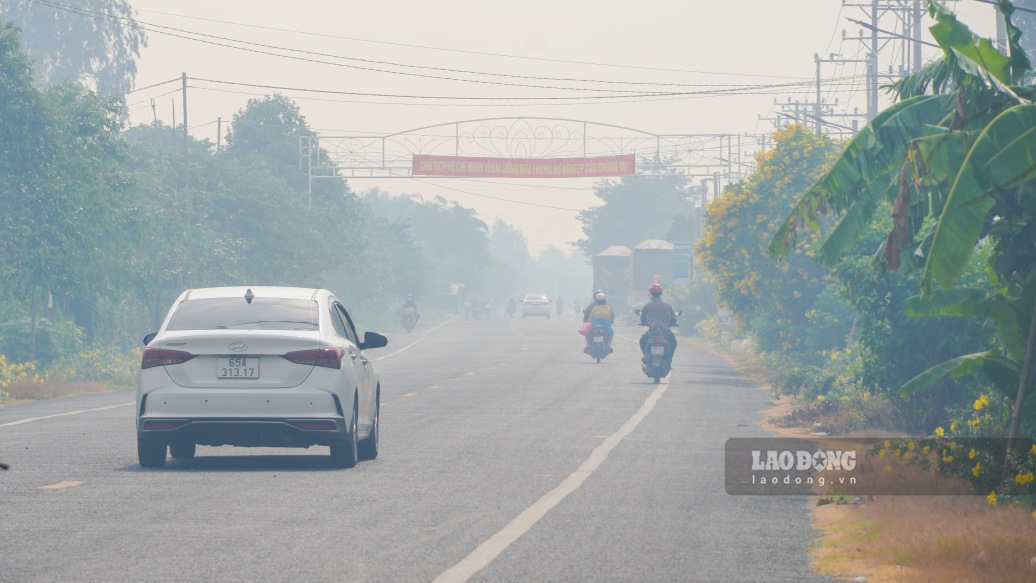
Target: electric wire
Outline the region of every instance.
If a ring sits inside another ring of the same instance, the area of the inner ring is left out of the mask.
[[[385,41],[319,33],[274,27],[263,26],[156,11],[141,11],[181,18],[251,28],[311,36],[409,48],[514,59],[565,64],[570,64],[649,71],[671,72],[710,75],[735,76],[787,79],[802,79],[797,77],[751,73],[712,71],[681,69],[619,64],[525,56],[422,45]]]
[[[391,70],[319,60],[311,57],[330,58],[361,62],[370,64],[414,68],[425,70],[521,79],[586,83],[684,87],[728,87],[730,84],[691,84],[598,80],[530,76],[413,65],[343,56],[240,40],[217,35],[211,35],[145,22],[131,23],[128,19],[90,10],[75,8],[47,0],[29,0],[35,3],[97,19],[103,19],[111,22],[120,21],[145,31],[217,46],[277,57],[366,71],[440,80],[541,89],[619,93],[637,93],[645,90],[629,90],[555,86],[461,78]],[[272,52],[271,50],[288,51],[308,56],[303,57]],[[262,50],[247,47],[259,47],[270,50]],[[246,46],[238,46],[226,43],[235,43]],[[207,39],[216,39],[221,42]]]

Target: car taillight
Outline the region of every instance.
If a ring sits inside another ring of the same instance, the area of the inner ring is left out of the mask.
[[[318,349],[312,349],[289,352],[282,357],[294,363],[308,365],[325,367],[337,369],[341,369],[341,361],[344,354],[344,350],[340,348],[322,348]]]
[[[179,364],[188,361],[196,356],[188,352],[161,348],[146,348],[143,353],[141,363],[141,368],[144,369],[160,366]]]

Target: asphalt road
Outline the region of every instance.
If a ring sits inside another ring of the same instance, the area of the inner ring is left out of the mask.
[[[345,471],[328,466],[325,447],[305,450],[199,447],[195,460],[171,460],[163,470],[144,470],[137,465],[131,392],[87,395],[0,407],[0,459],[13,467],[0,475],[0,581],[340,581],[491,582],[814,581],[806,548],[815,543],[806,498],[730,496],[724,490],[723,451],[726,438],[766,435],[756,425],[770,395],[702,346],[684,340],[669,381],[656,386],[640,372],[636,328],[619,328],[615,353],[598,365],[583,354],[575,320],[516,320],[504,321],[453,321],[392,336],[389,347],[369,352],[382,376],[381,457]]]

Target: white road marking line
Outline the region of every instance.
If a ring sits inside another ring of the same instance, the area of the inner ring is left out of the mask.
[[[17,421],[0,424],[0,427],[4,427],[20,425],[40,420],[91,412],[106,410],[124,406],[134,405],[134,402],[128,402],[115,405],[92,409],[74,411],[51,415],[32,418],[28,418]]]
[[[394,356],[403,352],[423,341],[427,335],[450,322],[450,320],[447,320],[428,330],[417,340],[394,352],[371,359],[374,361],[379,361]]]
[[[401,395],[403,397],[412,397],[417,395],[417,393],[406,393]]]
[[[501,530],[482,543],[466,557],[434,579],[432,583],[464,583],[499,556],[503,551],[525,533],[566,497],[580,487],[584,481],[602,465],[612,451],[625,437],[629,435],[650,412],[669,385],[668,377],[647,398],[639,410],[616,431],[595,448],[581,466],[556,487],[527,508]]]

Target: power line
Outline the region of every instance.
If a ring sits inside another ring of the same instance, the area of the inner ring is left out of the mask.
[[[239,40],[217,35],[211,35],[144,22],[130,23],[127,19],[89,10],[74,8],[47,0],[29,0],[39,4],[97,19],[103,19],[111,22],[120,21],[145,31],[257,54],[373,72],[449,81],[543,89],[621,93],[636,93],[644,90],[629,90],[555,86],[461,78],[382,69],[371,67],[324,61],[309,57],[331,58],[380,65],[413,68],[424,70],[532,80],[633,85],[690,87],[711,86],[729,86],[725,85],[689,84],[596,80],[572,78],[558,78],[518,75],[423,66],[356,58]],[[302,57],[294,55],[271,52],[269,50],[288,51],[308,56]],[[259,50],[246,47],[260,47],[267,50]],[[235,43],[246,46],[238,46],[226,43]],[[207,39],[216,39],[221,42]]]
[[[787,88],[785,84],[771,85],[749,86],[733,88],[693,91],[658,93],[653,92],[618,96],[586,96],[504,97],[480,96],[414,95],[361,92],[291,87],[190,77],[193,81],[223,85],[227,85],[309,93],[319,93],[333,95],[344,95],[366,97],[379,97],[401,99],[474,101],[509,101],[542,102],[582,100],[612,100],[626,98],[643,97],[648,98],[717,95],[772,94],[772,92],[762,92],[756,93],[751,90]]]
[[[274,27],[269,27],[215,19],[204,18],[157,11],[141,11],[168,16],[236,26],[311,36],[409,48],[486,56],[564,64],[588,65],[601,67],[668,72],[714,75],[788,79],[800,79],[796,77],[748,73],[726,72],[680,69],[583,61],[558,59],[466,50],[425,45],[419,45],[318,33]]]

